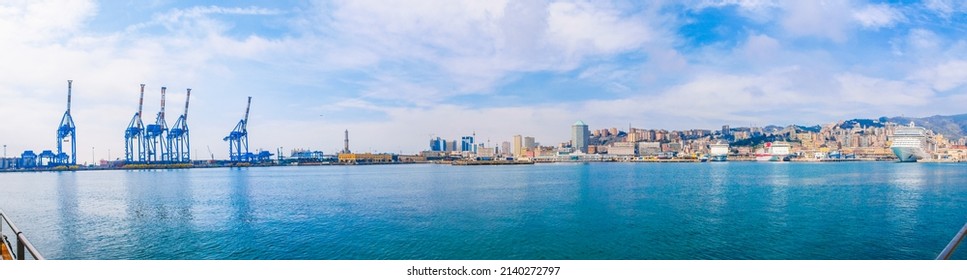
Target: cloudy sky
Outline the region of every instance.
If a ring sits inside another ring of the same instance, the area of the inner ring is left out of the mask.
[[[78,162],[123,156],[123,131],[137,109],[139,83],[147,84],[144,122],[153,122],[160,106],[160,87],[167,86],[167,121],[170,126],[183,111],[186,88],[193,88],[189,116],[193,158],[227,157],[227,143],[222,140],[244,114],[246,96],[253,96],[249,129],[251,149],[306,148],[332,153],[342,148],[342,130],[349,129],[353,151],[413,153],[426,148],[431,137],[454,139],[476,132],[479,142],[497,145],[517,134],[533,136],[548,145],[569,140],[569,125],[581,119],[593,128],[628,127],[679,129],[778,124],[821,124],[856,117],[949,115],[967,112],[967,2],[945,0],[911,1],[644,1],[377,1],[84,1],[10,0],[0,3],[0,139],[10,154],[56,148],[55,132],[66,105],[66,80],[74,79],[73,116],[77,125]]]

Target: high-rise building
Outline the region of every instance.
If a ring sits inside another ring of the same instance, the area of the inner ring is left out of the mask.
[[[534,150],[536,147],[535,142],[535,138],[533,137],[524,137],[523,140],[523,145],[524,149]]]
[[[588,127],[589,126],[580,120],[572,125],[572,144],[575,151],[579,150],[583,153],[588,153],[588,146],[590,138],[590,133]]]
[[[461,151],[476,152],[476,147],[474,144],[474,137],[472,136],[463,136],[461,139]]]
[[[439,151],[437,152],[446,151],[447,149],[447,144],[445,140],[440,138],[440,137],[435,138],[437,139],[432,139],[430,142],[430,151]]]
[[[730,134],[730,129],[729,125],[723,125],[722,127],[721,134],[724,136],[726,136]]]
[[[503,141],[501,145],[501,148],[500,153],[506,155],[511,155],[512,150],[511,145],[511,143],[507,141]]]
[[[520,135],[516,135],[514,136],[513,137],[513,154],[515,158],[520,158],[523,154],[523,143],[522,136]]]

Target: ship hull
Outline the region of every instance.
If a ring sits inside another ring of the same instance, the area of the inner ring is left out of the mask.
[[[727,155],[714,155],[710,157],[710,161],[718,162],[722,162],[727,161]]]
[[[790,159],[788,155],[777,155],[763,154],[759,154],[755,156],[756,161],[790,161]]]
[[[924,158],[924,154],[920,148],[912,147],[891,147],[892,150],[897,157],[900,162],[915,162]]]

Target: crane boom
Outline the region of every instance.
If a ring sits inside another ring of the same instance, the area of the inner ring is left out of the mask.
[[[140,84],[141,89],[140,92],[139,107],[138,111],[138,115],[139,117],[142,116],[143,103],[144,91],[145,84]]]
[[[72,84],[72,80],[68,80],[68,95],[67,110],[68,114],[70,112],[71,104],[71,94]]]
[[[165,95],[166,87],[162,87],[161,90],[161,105],[159,115],[161,119],[164,119],[165,115]]]
[[[189,88],[188,87],[187,91],[184,114],[184,117],[186,121],[187,119],[189,104],[190,96],[191,89]]]
[[[247,128],[247,122],[249,115],[250,107],[252,98],[250,95],[248,98],[248,102],[244,118],[244,123]]]

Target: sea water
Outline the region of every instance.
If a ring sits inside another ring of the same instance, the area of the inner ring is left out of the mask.
[[[867,162],[817,163],[727,162],[723,163],[571,163],[493,166],[455,166],[431,164],[236,168],[206,168],[163,170],[0,173],[0,206],[36,246],[48,259],[499,259],[834,259],[933,259],[967,221],[967,164]],[[967,252],[958,252],[954,258],[967,258]]]

